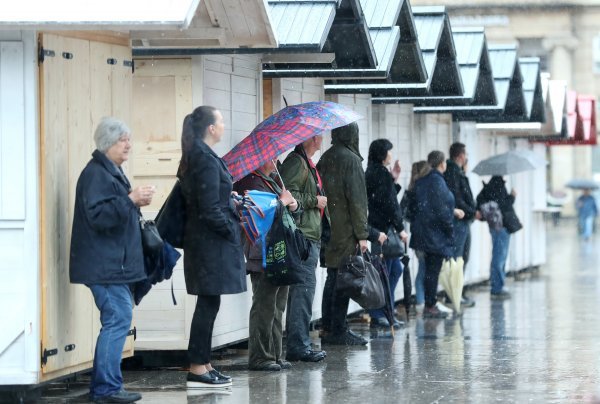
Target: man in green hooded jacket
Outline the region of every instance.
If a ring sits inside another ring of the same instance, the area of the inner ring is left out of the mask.
[[[346,322],[346,318],[350,297],[335,290],[338,268],[343,258],[356,253],[357,246],[366,252],[369,233],[367,222],[367,210],[368,204],[362,160],[359,150],[359,129],[355,122],[332,131],[332,147],[323,154],[317,166],[322,176],[324,188],[327,194],[331,228],[331,237],[325,248],[325,261],[327,268],[327,278],[324,289],[322,305],[323,343],[335,345],[363,345],[367,343],[365,339],[349,330]]]

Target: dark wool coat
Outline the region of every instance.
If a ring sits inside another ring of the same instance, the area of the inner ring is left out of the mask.
[[[470,186],[468,179],[461,168],[452,160],[447,160],[447,168],[444,175],[448,187],[455,197],[455,204],[456,208],[463,210],[465,214],[464,218],[461,220],[470,221],[474,220],[477,207]]]
[[[428,174],[415,182],[416,209],[415,216],[411,226],[412,236],[410,242],[410,248],[428,253],[450,257],[453,253],[453,225],[454,197],[448,188],[443,176],[436,168]]]
[[[362,159],[358,150],[359,138],[358,127],[356,123],[332,130],[332,147],[325,152],[317,165],[319,171],[321,175],[325,192],[328,198],[328,208],[330,216],[331,230],[331,236],[325,250],[325,261],[328,267],[337,268],[343,258],[355,252],[359,240],[367,240],[369,233],[367,221],[367,198],[364,173],[361,163]]]
[[[391,225],[399,232],[404,230],[401,211],[397,196],[401,188],[394,180],[389,170],[380,163],[370,162],[368,166],[365,174],[368,202],[368,223],[372,226],[386,233]]]
[[[72,230],[69,267],[71,283],[86,284],[129,284],[146,278],[144,267],[139,220],[140,214],[138,208],[129,197],[130,185],[128,181],[115,165],[102,153],[96,150],[80,175],[76,188],[74,215]]]
[[[187,292],[194,295],[215,295],[240,293],[246,291],[246,273],[241,240],[241,230],[237,213],[231,197],[232,185],[232,178],[224,162],[216,155],[212,149],[201,140],[196,139],[188,157],[189,167],[180,177],[182,189],[186,203],[186,221],[184,237],[184,270]]]

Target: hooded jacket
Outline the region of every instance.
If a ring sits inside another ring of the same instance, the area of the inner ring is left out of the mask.
[[[362,159],[358,148],[359,142],[359,131],[356,122],[342,127],[332,130],[332,147],[323,154],[317,166],[322,178],[325,192],[328,198],[328,207],[331,225],[331,236],[325,250],[325,260],[329,268],[338,268],[340,262],[345,256],[354,254],[359,240],[366,240],[369,236],[367,221],[367,209],[368,205],[364,173],[361,163]]]

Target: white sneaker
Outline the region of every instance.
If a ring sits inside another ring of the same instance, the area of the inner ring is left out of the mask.
[[[437,302],[436,305],[437,309],[442,312],[449,313],[453,313],[453,310],[450,308],[449,308],[443,304],[439,302]]]
[[[422,314],[424,309],[424,303],[422,304],[416,304],[415,306],[415,310],[417,314]]]

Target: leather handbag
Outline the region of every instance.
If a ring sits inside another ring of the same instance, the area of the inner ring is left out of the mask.
[[[140,228],[141,232],[142,244],[144,255],[154,255],[160,253],[162,250],[164,243],[160,235],[156,225],[153,220],[147,220],[140,216]]]
[[[185,201],[179,180],[177,180],[168,196],[156,217],[156,226],[160,235],[175,248],[183,248],[184,235],[186,218]]]
[[[398,258],[403,256],[405,252],[403,243],[399,235],[393,226],[389,226],[387,233],[387,239],[382,246],[382,253],[385,259],[389,259]]]
[[[342,262],[338,271],[336,282],[336,290],[347,295],[354,300],[365,309],[377,309],[385,306],[385,290],[379,274],[377,270],[370,261],[370,255],[368,252],[363,255],[358,249],[357,254],[346,257]]]

